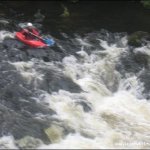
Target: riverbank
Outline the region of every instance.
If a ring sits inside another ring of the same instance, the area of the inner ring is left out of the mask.
[[[68,1],[40,1],[32,2],[31,6],[31,1],[27,1],[26,3],[14,4],[16,2],[13,2],[13,6],[10,2],[5,3],[5,14],[9,17],[13,17],[21,21],[30,21],[34,22],[35,18],[34,16],[38,9],[40,9],[42,13],[45,17],[42,23],[44,26],[44,30],[50,30],[55,33],[56,31],[63,32],[67,32],[72,33],[76,32],[83,33],[92,32],[96,30],[100,30],[102,28],[109,30],[111,32],[125,32],[132,33],[136,31],[143,31],[150,32],[150,21],[149,17],[150,9],[144,8],[142,4],[138,1],[79,1],[75,3]],[[67,10],[68,14],[65,16],[63,12]]]

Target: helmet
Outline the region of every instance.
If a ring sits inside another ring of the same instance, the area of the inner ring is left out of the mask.
[[[27,23],[28,28],[29,27],[33,26],[33,24],[31,23]]]

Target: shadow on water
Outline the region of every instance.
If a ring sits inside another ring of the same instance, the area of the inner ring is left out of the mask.
[[[2,3],[1,8],[5,4],[4,14],[11,18],[13,18],[20,22],[32,21],[33,23],[35,20],[34,14],[40,9],[42,14],[45,16],[42,23],[43,25],[43,31],[51,33],[56,36],[60,32],[72,33],[77,32],[81,34],[84,33],[90,32],[104,28],[112,32],[127,32],[131,33],[138,30],[147,31],[149,32],[150,30],[149,28],[150,24],[149,14],[150,10],[144,8],[139,1],[105,1],[80,1],[76,3],[73,3],[69,1],[40,1],[32,2],[32,6],[30,1],[18,2],[13,2],[7,1]],[[64,9],[62,6],[63,4],[67,8],[69,12],[69,16],[65,17],[60,17],[63,13]]]

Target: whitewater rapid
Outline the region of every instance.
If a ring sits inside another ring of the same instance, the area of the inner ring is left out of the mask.
[[[138,149],[150,148],[150,133],[149,135],[150,127],[150,103],[142,95],[144,88],[143,83],[138,78],[138,74],[126,73],[124,78],[122,74],[115,68],[123,53],[128,53],[127,36],[119,36],[116,43],[109,43],[106,39],[96,38],[99,46],[92,50],[92,45],[87,38],[76,37],[74,40],[78,43],[79,47],[76,51],[76,55],[71,55],[66,56],[60,61],[45,62],[37,59],[32,59],[29,61],[8,62],[13,65],[26,82],[30,84],[34,80],[34,86],[38,91],[38,84],[44,81],[44,73],[37,68],[44,68],[56,71],[56,79],[61,74],[70,79],[81,88],[81,92],[72,92],[62,89],[49,93],[46,91],[42,91],[38,98],[35,98],[37,103],[43,104],[43,107],[49,108],[57,112],[50,117],[60,121],[58,122],[53,122],[44,132],[51,142],[48,144],[40,143],[36,149],[82,149],[125,148],[140,148]],[[0,140],[0,148],[18,148],[12,134],[9,136],[3,136]],[[65,128],[71,129],[69,134],[65,135]],[[36,114],[36,117],[42,119],[42,114]],[[91,49],[90,54],[86,51]],[[145,49],[145,47],[141,47],[141,49]],[[65,51],[69,51],[69,49],[65,49]]]

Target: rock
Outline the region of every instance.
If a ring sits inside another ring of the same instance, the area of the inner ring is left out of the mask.
[[[0,24],[6,25],[9,24],[9,21],[5,19],[0,19]]]
[[[67,135],[70,133],[75,133],[75,130],[71,127],[66,124],[65,124],[62,122],[55,122],[55,123],[53,122],[50,126],[50,127],[45,129],[44,131],[51,143],[56,143],[60,141],[62,139]]]
[[[61,72],[57,72],[53,69],[49,69],[43,68],[44,69],[39,69],[44,72],[43,81],[39,88],[45,90],[50,93],[55,91],[59,91],[61,89],[72,92],[73,93],[80,93],[82,90],[71,78],[67,77],[62,73]]]
[[[135,62],[136,62],[141,65],[143,65],[143,67],[148,67],[149,61],[149,49],[145,48],[143,50],[143,46],[140,50],[140,48],[137,48],[133,50],[134,58]]]
[[[150,73],[149,69],[145,69],[144,72],[143,70],[139,77],[140,81],[142,82],[144,87],[143,94],[145,98],[149,100],[150,98]]]
[[[92,110],[91,106],[89,106],[91,105],[83,101],[81,101],[76,103],[80,105],[83,107],[84,112],[88,112]]]
[[[42,10],[38,9],[37,13],[34,14],[35,19],[36,18],[34,22],[42,22],[44,19],[45,17],[42,13],[41,15],[41,11]]]
[[[39,139],[29,136],[25,136],[25,137],[21,139],[16,141],[16,144],[19,148],[24,149],[30,149],[28,148],[32,149],[30,148],[36,148],[43,144],[43,142]]]
[[[138,31],[132,34],[128,37],[128,44],[131,46],[138,47],[142,46],[142,45],[149,37],[149,33],[141,31]]]
[[[46,129],[45,128],[45,132],[51,142],[51,143],[55,143],[60,141],[64,135],[64,129],[62,127],[55,125],[56,126],[52,125],[50,125],[52,126]]]

